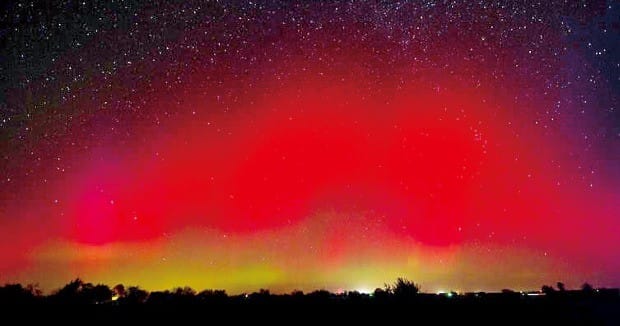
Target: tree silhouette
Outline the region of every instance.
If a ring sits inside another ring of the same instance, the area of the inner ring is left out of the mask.
[[[79,293],[84,283],[80,278],[76,278],[76,279],[68,283],[63,287],[55,292],[52,297],[53,301],[64,303],[80,303]]]
[[[150,293],[147,298],[145,302],[148,304],[164,305],[165,304],[173,304],[174,302],[174,297],[173,293],[167,290],[165,291],[155,291]]]
[[[59,303],[86,304],[98,304],[110,301],[112,297],[112,290],[106,285],[102,284],[94,285],[91,283],[85,283],[80,278],[76,278],[57,291],[52,296],[52,300]]]
[[[401,299],[406,299],[411,298],[419,293],[420,289],[419,285],[405,278],[399,277],[394,284],[387,289],[392,293],[393,293],[396,298]]]
[[[175,291],[173,291],[176,296],[191,297],[192,297],[196,295],[196,292],[193,288],[189,287],[185,286],[187,287],[178,287],[173,290]]]
[[[566,285],[562,282],[557,282],[557,284],[556,284],[558,289],[560,289],[558,290],[562,292],[566,291],[565,286]]]
[[[346,293],[346,298],[347,302],[355,304],[355,303],[359,303],[367,301],[370,297],[368,294],[359,292],[360,291],[350,291]]]
[[[102,303],[110,301],[112,299],[113,291],[106,285],[102,284],[98,284],[88,290],[90,291],[86,293],[88,298],[89,303]]]
[[[594,289],[592,285],[586,282],[581,286],[581,290],[585,293],[587,293],[589,294],[594,292]]]
[[[210,290],[205,290],[200,292],[196,296],[197,301],[204,303],[211,304],[221,304],[225,303],[228,299],[228,296],[225,290],[212,290],[208,289]]]
[[[387,290],[380,288],[376,288],[373,293],[373,298],[378,301],[384,301],[388,299],[390,295],[390,292]]]
[[[124,298],[126,295],[126,290],[123,284],[118,284],[112,288],[113,294],[115,296],[120,299],[120,298]]]
[[[179,304],[191,304],[196,302],[195,298],[196,294],[196,291],[190,287],[185,286],[187,287],[179,287],[175,289],[172,293],[172,297],[171,299],[174,303]]]
[[[24,287],[20,284],[6,284],[0,288],[0,304],[6,305],[7,304],[23,304],[32,303],[36,301],[39,297],[41,293],[38,288],[34,289],[31,285]]]
[[[329,291],[323,290],[316,290],[312,292],[311,292],[306,296],[309,302],[320,303],[327,303],[329,302],[332,295]]]
[[[251,293],[248,297],[252,302],[263,303],[267,303],[271,301],[271,294],[269,290],[267,289],[261,289],[257,292]]]
[[[555,294],[556,290],[551,286],[547,285],[543,285],[541,289],[541,290],[544,294],[549,295]]]
[[[131,286],[127,289],[125,297],[121,299],[120,299],[122,303],[133,304],[141,304],[145,302],[149,295],[150,294],[146,291],[137,286]]]
[[[291,292],[291,296],[294,297],[302,297],[304,296],[304,292],[300,290],[295,290]]]

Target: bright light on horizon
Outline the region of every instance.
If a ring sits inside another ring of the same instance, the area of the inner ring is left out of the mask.
[[[364,287],[360,287],[358,288],[357,288],[353,291],[356,291],[360,293],[366,294],[370,294],[374,292],[370,288]]]

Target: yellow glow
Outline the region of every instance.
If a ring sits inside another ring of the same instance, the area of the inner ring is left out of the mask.
[[[256,291],[264,287],[276,293],[322,289],[333,291],[340,289],[370,293],[391,283],[398,277],[405,277],[421,285],[422,292],[448,292],[454,289],[465,291],[496,291],[508,287],[515,289],[537,289],[549,279],[565,279],[567,266],[542,255],[523,249],[496,246],[490,248],[502,255],[489,254],[488,247],[465,245],[439,248],[422,246],[409,239],[396,237],[387,230],[377,229],[365,234],[367,241],[358,241],[365,224],[361,219],[359,230],[354,228],[347,233],[342,230],[328,230],[323,226],[328,224],[331,213],[314,217],[301,224],[277,230],[237,235],[206,229],[188,229],[146,242],[118,243],[96,246],[58,240],[43,244],[30,255],[30,266],[9,280],[23,283],[40,282],[46,293],[77,277],[95,283],[137,285],[149,290],[163,290],[186,285],[198,290],[209,289],[224,289],[233,294]],[[332,241],[338,240],[336,251]]]

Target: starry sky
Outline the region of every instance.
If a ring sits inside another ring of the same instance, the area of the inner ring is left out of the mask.
[[[44,1],[1,1],[0,11],[0,282],[38,283],[48,292],[78,276],[90,282],[136,284],[152,291],[187,285],[198,289],[222,288],[234,293],[268,288],[275,292],[319,289],[368,291],[403,276],[422,284],[422,291],[531,289],[561,281],[574,288],[587,281],[597,286],[620,286],[620,1],[448,1],[86,1]]]

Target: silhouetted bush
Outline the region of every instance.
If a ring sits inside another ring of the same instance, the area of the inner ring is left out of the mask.
[[[126,291],[126,293],[124,297],[119,298],[119,303],[132,304],[140,304],[145,303],[149,295],[150,294],[146,291],[137,286],[130,286]]]
[[[307,295],[307,299],[309,302],[318,303],[329,303],[333,295],[333,294],[325,290],[318,290],[308,293]]]
[[[197,301],[200,302],[208,304],[222,304],[227,302],[228,298],[228,296],[225,290],[204,290],[197,294]]]
[[[389,291],[387,291],[384,289],[380,288],[376,288],[373,293],[373,297],[376,301],[381,302],[383,302],[389,299],[390,295]]]
[[[257,292],[251,293],[248,297],[248,298],[251,302],[258,303],[267,303],[271,302],[271,294],[269,290],[265,289],[261,289]]]
[[[557,282],[557,285],[556,283],[558,290],[563,292],[566,291],[565,284],[562,282]]]
[[[106,285],[101,284],[95,285],[91,283],[84,283],[81,279],[77,278],[54,293],[51,297],[52,302],[74,304],[99,304],[111,301],[112,297],[112,290]]]
[[[419,293],[420,289],[419,285],[414,283],[414,282],[404,278],[398,278],[394,284],[388,288],[390,292],[394,294],[397,299],[410,299]]]
[[[369,294],[361,293],[358,291],[350,291],[346,293],[346,298],[345,298],[348,303],[352,303],[354,304],[367,302],[370,298]]]
[[[184,305],[196,303],[197,301],[195,295],[196,297],[196,291],[190,287],[178,287],[173,290],[171,294],[172,296],[171,300],[176,304],[180,304]]]
[[[122,284],[118,284],[112,288],[113,296],[114,296],[119,299],[122,298],[124,298],[126,295],[126,290],[124,285]]]
[[[79,292],[83,284],[82,280],[78,278],[68,283],[63,287],[55,292],[52,296],[52,301],[59,303],[80,303]]]
[[[556,291],[552,286],[547,285],[543,285],[541,288],[541,292],[545,294],[546,295],[554,295]]]
[[[155,291],[150,293],[147,298],[145,302],[148,304],[162,305],[167,304],[174,304],[174,297],[172,293],[170,291],[166,290],[167,291]]]
[[[294,297],[298,297],[296,298],[302,297],[304,296],[304,292],[300,290],[294,290],[293,292],[292,290],[291,296]]]
[[[0,288],[0,304],[27,304],[34,303],[39,297],[41,293],[36,286],[31,285],[24,287],[20,284],[6,284]]]
[[[586,282],[586,283],[583,284],[581,288],[582,292],[589,294],[591,294],[595,291],[594,290],[593,286]]]

